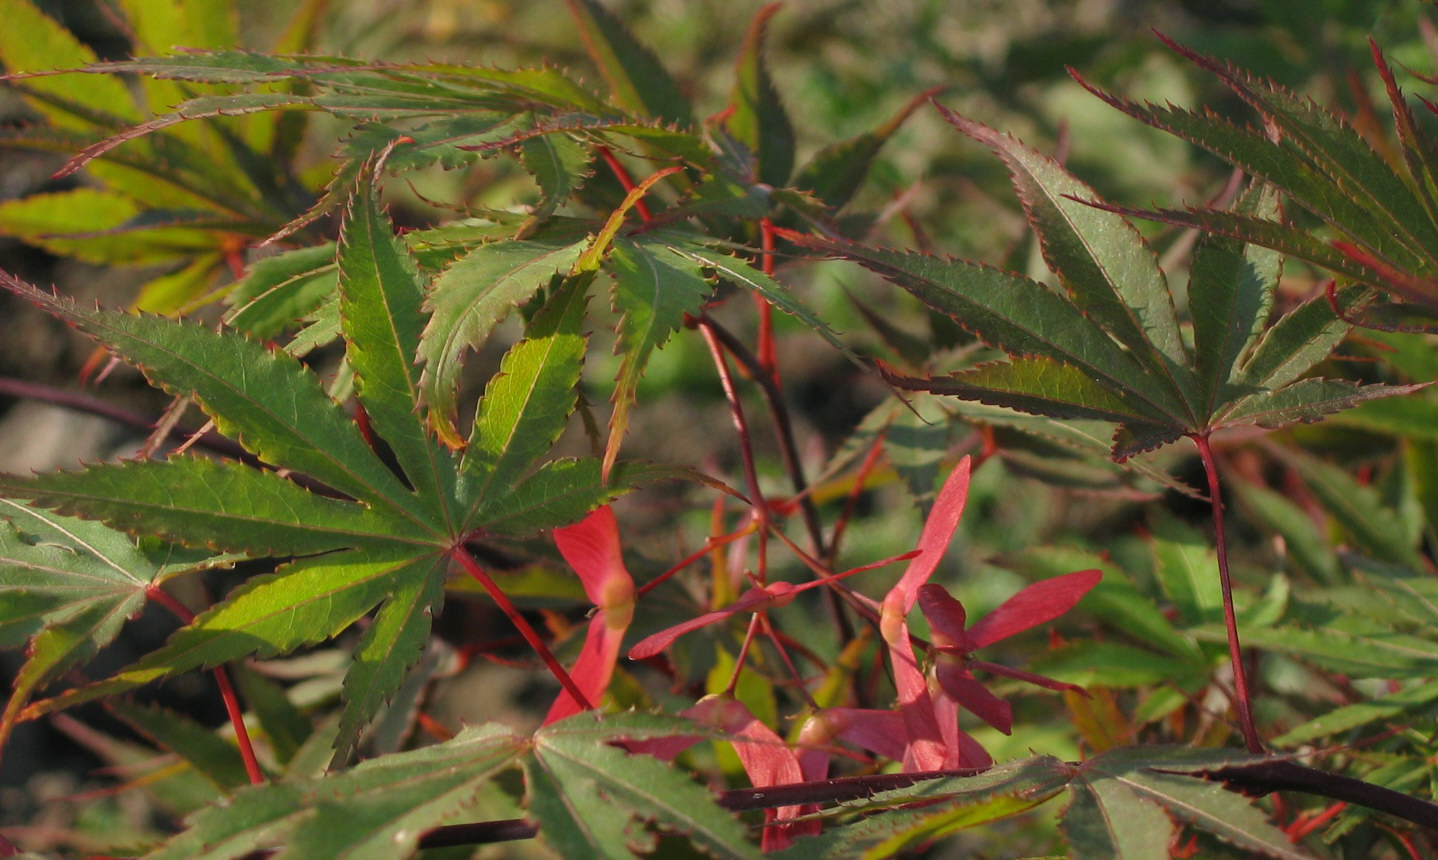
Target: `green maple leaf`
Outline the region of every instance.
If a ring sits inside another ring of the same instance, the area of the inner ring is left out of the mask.
[[[1252,853],[1287,860],[1311,860],[1312,855],[1295,847],[1284,832],[1248,799],[1225,788],[1222,784],[1202,778],[1203,773],[1263,761],[1259,758],[1221,750],[1199,750],[1148,746],[1118,749],[1098,755],[1077,767],[1069,783],[1070,801],[1059,826],[1075,858],[1122,858],[1126,860],[1164,860],[1169,857],[1178,820]]]
[[[183,549],[153,540],[138,542],[130,536],[99,523],[62,516],[8,499],[0,499],[0,632],[0,648],[28,645],[26,659],[17,676],[0,720],[0,750],[31,696],[90,658],[118,635],[126,620],[138,614],[147,601],[148,591],[172,576],[226,563],[226,557]]]
[[[597,720],[590,713],[547,726],[528,738],[496,724],[470,727],[444,743],[366,761],[349,770],[310,777],[301,776],[236,790],[222,805],[211,806],[186,818],[185,829],[147,856],[152,859],[227,860],[274,848],[277,858],[390,858],[415,856],[426,833],[463,815],[480,797],[482,788],[500,772],[517,764],[524,766],[529,784],[530,813],[543,839],[568,856],[631,858],[640,854],[646,825],[684,837],[708,856],[749,860],[760,856],[742,824],[684,771],[650,756],[626,752],[615,744],[705,733],[686,720],[630,713]]]
[[[760,852],[747,838],[744,826],[730,813],[718,806],[710,793],[673,766],[651,756],[628,753],[612,744],[618,739],[639,741],[705,733],[687,720],[628,713],[595,721],[592,715],[580,714],[547,727],[534,735],[532,756],[525,762],[531,815],[536,819],[541,837],[565,857],[628,858],[649,853],[644,847],[653,837],[643,831],[646,824],[684,835],[708,856],[718,858],[757,858]]]
[[[1252,425],[1272,428],[1316,420],[1367,400],[1410,392],[1417,386],[1360,385],[1346,381],[1303,377],[1343,339],[1350,325],[1335,316],[1324,297],[1313,298],[1269,326],[1268,315],[1279,272],[1278,254],[1222,237],[1206,237],[1195,254],[1188,289],[1189,335],[1154,253],[1121,214],[1093,205],[1098,195],[1049,158],[981,124],[944,111],[955,127],[994,150],[1006,163],[1047,262],[1060,281],[1058,290],[1014,273],[967,261],[872,248],[837,240],[789,234],[797,243],[856,261],[901,286],[1012,357],[1010,361],[986,364],[933,379],[898,379],[899,384],[1056,419],[1097,419],[1115,425],[1110,454],[1119,461],[1185,436],[1206,437],[1225,427]],[[1243,197],[1235,211],[1257,222],[1274,215],[1273,195],[1256,188]],[[1350,293],[1340,299],[1348,308],[1363,299]]]
[[[338,251],[338,319],[359,404],[395,462],[386,464],[345,409],[326,394],[317,376],[291,356],[229,331],[215,332],[194,323],[83,308],[4,275],[5,286],[66,320],[145,372],[152,383],[192,398],[227,432],[267,465],[303,476],[303,484],[270,469],[184,456],[0,481],[0,490],[46,508],[103,521],[113,527],[227,553],[288,559],[271,574],[253,578],[173,635],[165,646],[107,680],[29,707],[27,717],[182,672],[254,655],[279,654],[335,635],[362,617],[374,613],[343,684],[345,703],[337,746],[343,756],[417,660],[443,599],[445,575],[470,535],[525,536],[573,522],[627,486],[623,468],[605,481],[597,460],[543,461],[571,411],[586,339],[581,332],[589,277],[567,279],[532,323],[528,338],[515,345],[481,404],[463,456],[435,439],[422,404],[418,344],[426,323],[423,275],[375,201],[374,163],[362,171],[343,225]]]
[[[1372,44],[1375,63],[1393,110],[1401,167],[1376,152],[1362,134],[1342,117],[1282,87],[1165,39],[1170,48],[1217,78],[1262,117],[1262,127],[1240,126],[1209,112],[1190,111],[1170,105],[1140,104],[1100,90],[1079,78],[1079,83],[1113,106],[1147,124],[1198,145],[1283,191],[1289,198],[1321,219],[1339,241],[1249,214],[1205,209],[1114,210],[1229,236],[1312,262],[1344,277],[1387,293],[1392,302],[1365,308],[1352,318],[1381,329],[1414,326],[1431,329],[1438,304],[1438,210],[1433,194],[1438,173],[1432,136],[1417,122],[1383,54]]]
[[[457,816],[475,803],[481,787],[522,753],[525,740],[502,728],[490,725],[468,728],[445,743],[364,762],[350,770],[309,779],[297,778],[242,788],[220,805],[211,806],[187,818],[187,828],[148,855],[152,860],[223,860],[244,857],[258,850],[278,849],[277,858],[389,858],[414,856],[422,834]]]

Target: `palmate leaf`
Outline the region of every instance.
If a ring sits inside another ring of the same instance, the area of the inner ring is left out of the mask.
[[[257,556],[318,553],[346,547],[383,547],[398,543],[417,551],[434,545],[435,537],[417,531],[414,518],[389,516],[358,503],[321,496],[271,472],[232,462],[219,462],[191,457],[178,457],[168,461],[141,461],[93,467],[83,471],[47,473],[30,477],[0,476],[0,490],[32,499],[47,507],[102,519],[113,526],[192,545]]]
[[[1057,162],[981,124],[939,107],[945,118],[959,130],[994,150],[1005,161],[1050,268],[1059,275],[1075,304],[1092,317],[1156,377],[1177,394],[1193,386],[1172,295],[1154,254],[1130,223],[1118,216],[1081,202],[1097,195],[1067,172]]]
[[[498,374],[492,378],[480,403],[462,461],[464,472],[471,477],[469,494],[477,505],[505,498],[505,492],[557,440],[577,402],[577,391],[587,340],[581,330],[586,316],[588,277],[570,278],[532,321],[528,336],[505,355]]]
[[[1311,855],[1294,847],[1286,834],[1273,824],[1251,801],[1215,782],[1203,779],[1201,773],[1262,760],[1223,750],[1199,750],[1148,746],[1116,749],[1096,756],[1080,765],[1069,784],[1071,799],[1060,826],[1074,857],[1083,859],[1168,860],[1176,819],[1257,855],[1294,860],[1311,860]]]
[[[797,244],[855,261],[896,283],[1013,358],[1008,365],[986,365],[936,379],[896,379],[901,387],[924,389],[1058,419],[1099,419],[1117,424],[1109,455],[1119,461],[1186,436],[1202,438],[1221,428],[1247,424],[1273,428],[1314,420],[1370,399],[1411,392],[1412,386],[1359,386],[1347,382],[1302,378],[1342,340],[1349,325],[1335,315],[1326,297],[1315,297],[1264,329],[1280,269],[1278,255],[1225,238],[1206,239],[1195,255],[1188,289],[1194,346],[1187,348],[1172,296],[1149,248],[1126,221],[1052,160],[978,123],[945,110],[948,121],[992,149],[1007,163],[1047,262],[1065,289],[1056,291],[1022,276],[971,262],[872,248],[828,238],[785,233]],[[1255,188],[1236,204],[1239,216],[1256,220],[1274,212],[1272,193]],[[1347,291],[1333,300],[1343,310],[1365,301],[1362,291]]]
[[[374,430],[388,443],[417,498],[433,505],[428,513],[445,524],[444,533],[453,533],[455,514],[445,503],[455,495],[456,467],[451,453],[434,443],[420,410],[420,372],[415,359],[425,319],[421,309],[425,288],[415,262],[395,234],[393,224],[376,208],[377,187],[372,186],[356,195],[342,226],[339,262],[340,313],[347,346],[348,363],[356,375],[356,392]],[[375,183],[376,162],[368,162],[358,181]]]
[[[601,721],[588,714],[580,714],[542,728],[534,737],[532,756],[524,762],[529,795],[529,812],[539,826],[540,836],[564,857],[630,858],[648,853],[646,846],[654,839],[644,832],[645,825],[685,836],[707,856],[717,858],[758,858],[759,850],[748,839],[743,825],[715,802],[713,796],[679,769],[648,755],[630,754],[612,744],[619,740],[641,741],[707,733],[685,720],[636,714],[610,716]]]
[[[68,299],[40,291],[0,271],[0,284],[41,306],[107,346],[113,353],[142,369],[154,383],[176,393],[192,393],[221,429],[267,462],[304,473],[353,498],[385,502],[402,512],[411,504],[411,492],[374,454],[349,416],[325,393],[316,376],[290,357],[234,333],[214,333],[197,324],[104,311],[86,311]]]
[[[223,804],[210,807],[186,819],[187,828],[148,856],[153,860],[223,860],[245,857],[259,850],[278,849],[275,858],[385,859],[415,856],[422,834],[456,817],[477,801],[481,789],[496,773],[514,762],[525,749],[525,740],[498,726],[469,727],[447,742],[362,763],[351,770],[312,779],[291,779],[241,789]]]
[[[82,664],[115,638],[126,620],[138,614],[147,601],[147,591],[173,575],[225,563],[228,559],[151,542],[142,548],[132,537],[97,523],[70,518],[0,498],[0,647],[13,648],[28,642],[28,656],[17,675],[0,720],[0,751],[31,695],[61,677],[67,670]]]
[[[77,511],[120,528],[258,557],[296,557],[271,575],[251,579],[172,636],[166,645],[111,678],[30,707],[29,717],[183,672],[254,655],[277,655],[327,639],[374,612],[343,683],[344,707],[336,740],[337,758],[345,757],[366,724],[396,691],[428,639],[432,617],[440,608],[450,556],[473,531],[520,538],[575,521],[642,476],[673,477],[662,471],[621,468],[607,481],[597,459],[542,461],[575,405],[588,275],[568,280],[531,323],[531,337],[520,343],[480,407],[472,445],[463,460],[432,435],[422,406],[416,353],[424,324],[424,277],[376,203],[373,162],[361,172],[339,241],[337,322],[370,429],[395,457],[397,469],[385,464],[353,421],[295,358],[230,332],[216,332],[182,321],[79,308],[3,274],[0,283],[81,328],[173,392],[191,397],[246,447],[294,478],[248,465],[183,456],[0,481],[0,489],[58,510]],[[42,612],[43,607],[27,597],[19,612]],[[33,635],[44,614],[30,622],[23,635]],[[57,618],[54,636],[68,635]]]
[[[107,679],[31,705],[25,716],[33,717],[134,688],[179,673],[217,665],[251,655],[271,657],[326,640],[344,630],[391,595],[406,596],[408,581],[443,577],[445,567],[437,553],[416,557],[412,551],[348,551],[304,558],[281,567],[276,573],[252,578],[190,624],[175,632],[164,646]]]
[[[1184,422],[1183,404],[1169,386],[1146,373],[1132,357],[1067,299],[1043,285],[1019,275],[967,261],[945,260],[922,254],[865,247],[851,243],[789,233],[793,242],[858,262],[910,291],[935,310],[945,313],[992,344],[1016,356],[1040,356],[1050,361],[1055,369],[1068,365],[1109,391],[1108,404],[1120,399],[1129,415],[1142,416],[1145,423],[1160,425]],[[1037,379],[1035,385],[1061,397],[1063,379],[1048,385]],[[1093,417],[1093,412],[1081,401],[1068,408]],[[990,403],[1006,405],[996,392]]]
[[[1274,185],[1337,231],[1343,241],[1333,242],[1301,231],[1204,210],[1132,212],[1142,217],[1214,230],[1306,260],[1429,311],[1438,305],[1438,253],[1438,210],[1432,198],[1435,178],[1431,139],[1418,127],[1382,53],[1372,44],[1374,59],[1392,106],[1406,174],[1375,152],[1366,140],[1341,117],[1274,84],[1165,40],[1179,54],[1217,77],[1263,117],[1263,129],[1239,127],[1211,114],[1133,102],[1079,81],[1110,104],[1141,121],[1195,143]],[[1391,326],[1392,308],[1379,306],[1359,318],[1379,327]],[[1415,323],[1431,327],[1431,319]]]

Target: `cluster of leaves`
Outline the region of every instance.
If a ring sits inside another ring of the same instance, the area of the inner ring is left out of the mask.
[[[1412,174],[1396,176],[1330,113],[1201,60],[1263,109],[1278,138],[1234,134],[1213,148],[1255,176],[1229,209],[1162,216],[1211,231],[1192,253],[1184,299],[1128,217],[1050,157],[942,106],[941,115],[1004,161],[1051,278],[867,244],[859,234],[870,221],[846,210],[883,145],[925,100],[919,97],[875,131],[826,147],[797,168],[795,134],[763,55],[769,5],[750,24],[726,107],[704,122],[659,60],[594,0],[568,0],[569,14],[609,89],[600,96],[550,65],[512,70],[230,50],[229,17],[192,9],[180,18],[209,50],[99,64],[27,2],[8,3],[80,73],[58,76],[9,39],[0,44],[18,91],[53,125],[16,132],[17,146],[79,148],[67,171],[89,168],[107,185],[4,204],[0,227],[99,262],[182,262],[141,304],[171,313],[212,292],[222,260],[237,271],[219,330],[186,318],[92,309],[3,273],[0,286],[70,324],[207,419],[244,451],[233,460],[192,452],[0,481],[0,645],[28,649],[0,730],[98,698],[186,763],[155,782],[204,778],[175,808],[188,814],[183,831],[152,846],[154,857],[404,856],[450,844],[535,835],[564,856],[629,857],[687,844],[710,856],[879,857],[1064,799],[1058,833],[1075,857],[1167,858],[1182,838],[1203,851],[1311,857],[1297,842],[1337,816],[1282,821],[1234,790],[1296,789],[1434,826],[1436,807],[1404,794],[1432,774],[1422,738],[1392,738],[1358,780],[1266,757],[1240,638],[1319,677],[1395,685],[1395,694],[1298,720],[1276,743],[1304,743],[1429,711],[1435,699],[1426,556],[1370,488],[1295,450],[1278,454],[1376,561],[1339,555],[1293,504],[1254,480],[1238,485],[1239,503],[1288,541],[1326,590],[1300,602],[1280,575],[1260,597],[1233,585],[1218,468],[1223,430],[1288,428],[1396,395],[1417,403],[1433,369],[1411,354],[1401,381],[1314,376],[1360,321],[1378,320],[1372,286],[1421,304],[1431,180],[1413,118],[1397,113]],[[893,388],[939,395],[987,464],[1002,432],[1102,455],[1177,487],[1149,452],[1189,438],[1206,470],[1215,542],[1158,519],[1146,578],[1104,556],[1067,551],[1029,558],[1039,575],[975,623],[937,576],[969,499],[974,462],[939,433],[927,467],[904,469],[906,410],[888,402],[864,425],[822,486],[809,486],[787,414],[771,316],[776,307],[852,362],[864,362],[775,275],[777,252],[857,261],[978,338],[956,357],[919,345],[872,311],[875,333],[906,366],[878,368]],[[561,687],[541,728],[531,734],[491,724],[451,733],[421,716],[434,619],[470,591],[476,583]],[[619,455],[646,366],[677,331],[708,346],[738,432],[742,487],[694,468],[625,461]],[[401,233],[381,203],[387,176],[510,156],[534,177],[540,196],[522,211],[455,205],[458,219]],[[705,545],[658,577],[630,573],[611,500],[662,479],[720,493]],[[914,551],[840,570],[840,534],[886,451],[926,511]],[[990,675],[1062,692],[1090,756],[1077,763],[1042,754],[996,765],[969,720],[1025,737],[1008,696],[979,680]],[[247,664],[319,646],[355,627],[335,701],[311,712]],[[234,740],[125,699],[137,687],[212,668],[230,712]],[[1002,640],[1061,618],[1083,601],[1105,611],[1113,636],[1062,646],[1030,672],[989,653]],[[1133,742],[1228,687],[1248,752]],[[181,624],[163,646],[102,680],[68,684],[148,601],[170,608]],[[733,360],[767,399],[794,496],[782,500],[758,472]],[[581,645],[553,611],[540,626],[491,558],[576,574],[533,595],[592,613]],[[323,191],[291,169],[296,115],[327,114],[347,127]],[[1282,252],[1332,267],[1358,282],[1277,310]],[[581,395],[592,332],[608,329],[618,358],[606,431]],[[244,582],[195,615],[163,590],[173,579],[242,563]],[[1438,523],[1438,441],[1413,448],[1405,501]],[[1413,847],[1415,834],[1347,812],[1327,834],[1362,852],[1378,838]],[[1318,212],[1348,237],[1327,247],[1277,218],[1279,192]],[[512,316],[520,334],[474,398],[468,361]],[[1203,143],[1230,126],[1108,98],[1144,119]],[[713,794],[691,781],[701,740],[721,744],[712,773],[746,777],[756,791]],[[31,217],[93,198],[120,202],[67,238]],[[171,111],[149,119],[116,112],[120,75],[137,75]],[[754,296],[755,347],[715,317],[737,292]],[[902,559],[906,570],[873,597],[849,578]],[[815,495],[846,486],[849,503],[826,536]],[[827,612],[825,643],[801,640],[805,611]],[[1107,687],[1157,690],[1131,716]],[[250,266],[238,252],[262,240],[286,249]],[[656,671],[653,691],[620,661],[632,629],[629,658]],[[759,840],[731,812],[764,809]],[[713,577],[671,578],[708,557]],[[292,33],[308,33],[318,2],[302,8]],[[132,3],[138,33],[162,26]],[[727,526],[726,498],[744,506],[739,527]],[[181,184],[214,192],[203,201],[175,196]],[[807,551],[787,533],[791,518],[808,534]],[[807,580],[781,566],[779,545]]]

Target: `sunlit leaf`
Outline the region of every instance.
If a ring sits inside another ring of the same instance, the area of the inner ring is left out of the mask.
[[[615,243],[607,268],[614,280],[613,303],[620,316],[616,349],[623,355],[615,388],[606,463],[612,463],[617,457],[640,379],[652,353],[681,327],[687,315],[698,313],[715,288],[692,258],[678,253],[658,242],[621,240]]]
[[[432,314],[419,348],[419,355],[426,364],[421,386],[440,434],[457,441],[459,436],[453,429],[456,389],[462,353],[482,343],[496,324],[517,305],[529,299],[555,275],[569,272],[585,249],[585,242],[561,238],[500,242],[481,246],[454,263],[434,280],[428,302]]]

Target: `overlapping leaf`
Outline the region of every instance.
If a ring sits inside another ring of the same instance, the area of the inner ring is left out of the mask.
[[[1321,297],[1305,303],[1263,332],[1278,274],[1277,255],[1244,247],[1239,241],[1208,238],[1195,256],[1189,289],[1194,345],[1187,346],[1173,298],[1149,248],[1121,215],[1089,204],[1097,195],[1049,158],[978,123],[945,111],[946,118],[962,131],[993,149],[1007,164],[1048,263],[1064,288],[1059,291],[1016,274],[970,262],[873,248],[826,238],[788,234],[796,243],[855,261],[895,282],[1014,358],[1009,363],[984,365],[933,379],[897,379],[898,384],[1061,419],[1090,418],[1117,424],[1110,454],[1118,461],[1184,436],[1205,436],[1222,427],[1246,424],[1274,427],[1314,420],[1366,400],[1412,391],[1413,386],[1363,386],[1341,380],[1302,379],[1341,339],[1346,328]],[[1255,189],[1238,202],[1238,212],[1256,218],[1273,212],[1272,198]]]
[[[1241,127],[1211,113],[1131,101],[1079,81],[1111,105],[1144,122],[1203,147],[1278,188],[1337,232],[1342,241],[1327,241],[1306,231],[1243,213],[1225,213],[1202,209],[1127,212],[1230,236],[1312,262],[1355,281],[1388,292],[1398,306],[1368,309],[1359,317],[1379,327],[1393,327],[1406,309],[1430,316],[1438,304],[1438,213],[1431,195],[1437,179],[1430,136],[1418,125],[1381,51],[1373,44],[1373,56],[1391,103],[1403,170],[1376,153],[1352,125],[1336,114],[1277,85],[1169,41],[1170,48],[1220,80],[1262,116],[1263,128]]]
[[[1169,856],[1176,820],[1211,834],[1246,851],[1287,860],[1310,860],[1311,855],[1297,848],[1251,801],[1217,783],[1203,779],[1201,773],[1257,761],[1228,751],[1147,747],[1112,750],[1081,764],[1069,785],[1071,800],[1060,825],[1074,857],[1134,860],[1166,860]]]
[[[267,464],[302,475],[303,482],[254,466],[184,456],[0,481],[7,492],[45,506],[100,519],[121,528],[251,556],[298,557],[272,575],[254,578],[174,635],[165,646],[112,678],[30,709],[35,714],[174,674],[255,654],[278,654],[331,637],[378,607],[345,680],[345,704],[338,744],[342,755],[399,685],[429,637],[431,618],[439,610],[449,553],[475,529],[517,537],[572,522],[614,494],[595,460],[542,462],[573,408],[584,339],[580,333],[588,279],[572,279],[534,323],[534,337],[518,344],[480,409],[471,447],[463,459],[433,437],[420,402],[419,339],[424,327],[424,278],[377,204],[373,164],[360,175],[338,248],[339,323],[369,429],[394,457],[395,468],[384,462],[354,421],[295,358],[238,335],[162,318],[84,309],[4,275],[4,285],[95,337],[115,354],[139,366],[155,384],[193,398],[229,433]],[[97,643],[114,634],[108,627],[95,633]]]
[[[284,223],[306,194],[293,166],[292,123],[283,131],[277,114],[247,118],[225,127],[196,125],[169,129],[117,156],[94,163],[91,171],[99,186],[5,201],[0,208],[0,231],[61,253],[112,264],[188,264],[188,277],[182,280],[164,274],[156,278],[142,292],[137,306],[172,313],[213,289],[241,246],[261,239]],[[6,34],[0,37],[0,60],[14,77],[7,81],[47,123],[10,132],[2,145],[12,148],[73,152],[143,121],[147,105],[167,105],[220,92],[217,88],[148,78],[128,87],[112,76],[82,75],[53,76],[51,70],[94,66],[95,55],[53,19],[41,13],[30,0],[6,0]],[[125,3],[123,15],[137,55],[184,45],[199,49],[232,45],[238,33],[232,9],[212,4],[184,4],[164,12],[149,4]],[[69,206],[69,222],[46,218],[56,205]],[[306,47],[301,37],[290,42],[293,50]]]
[[[608,84],[616,104],[637,115],[652,117],[683,126],[692,124],[691,108],[676,82],[648,46],[638,41],[615,16],[594,0],[566,0],[586,49]]]
[[[990,823],[1021,813],[1043,803],[1060,793],[1072,775],[1072,767],[1050,756],[1035,756],[999,765],[974,776],[946,776],[916,781],[913,786],[876,793],[865,799],[835,811],[840,812],[887,810],[886,814],[865,816],[858,821],[831,828],[821,836],[805,839],[776,856],[785,860],[825,860],[857,857],[882,859],[954,832]]]
[[[459,815],[476,801],[480,789],[500,770],[513,763],[524,750],[524,740],[493,724],[464,730],[449,742],[366,762],[346,771],[312,779],[294,779],[241,789],[222,805],[212,806],[188,818],[186,829],[148,856],[156,860],[222,860],[250,856],[254,851],[278,849],[277,858],[389,858],[414,856],[423,833]]]
[[[704,732],[692,723],[678,719],[632,714],[598,720],[582,713],[544,728],[535,736],[532,758],[525,762],[531,815],[538,821],[542,838],[563,855],[625,859],[647,853],[653,838],[643,829],[651,825],[666,832],[683,834],[706,855],[717,858],[758,858],[758,849],[748,840],[743,824],[715,803],[712,796],[675,767],[650,756],[631,754],[611,744],[619,740],[642,741]]]
[[[82,664],[115,638],[126,620],[138,614],[147,601],[147,591],[172,575],[224,562],[224,558],[153,543],[138,546],[134,538],[100,524],[67,517],[0,498],[0,647],[12,648],[28,643],[28,657],[17,675],[0,721],[0,751],[30,696],[64,675],[69,669]]]

